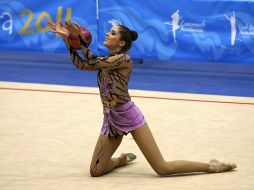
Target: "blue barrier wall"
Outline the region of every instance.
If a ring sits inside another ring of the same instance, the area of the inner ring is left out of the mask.
[[[239,63],[254,63],[254,2],[250,1],[198,0],[192,0],[188,1],[184,0],[159,0],[155,1],[147,0],[141,0],[137,1],[133,0],[87,0],[83,2],[77,0],[69,1],[54,1],[46,0],[42,1],[8,0],[0,0],[0,50],[36,51],[45,52],[64,52],[66,51],[62,40],[54,34],[46,32],[47,28],[46,25],[48,19],[51,18],[56,21],[63,21],[67,18],[74,20],[87,28],[92,32],[93,38],[93,42],[91,48],[95,53],[106,54],[108,50],[102,45],[107,31],[115,24],[123,24],[135,30],[139,33],[139,38],[134,44],[130,53],[133,57],[138,58],[179,61],[208,62]],[[95,19],[98,11],[99,20]],[[96,7],[96,2],[100,3]]]

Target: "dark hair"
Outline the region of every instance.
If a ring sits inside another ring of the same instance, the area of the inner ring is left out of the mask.
[[[120,30],[119,31],[120,35],[120,39],[121,41],[125,41],[125,45],[122,47],[122,51],[124,52],[128,51],[131,47],[132,45],[132,41],[135,41],[138,37],[138,35],[136,31],[131,30],[127,27],[122,25],[116,25],[119,26]]]

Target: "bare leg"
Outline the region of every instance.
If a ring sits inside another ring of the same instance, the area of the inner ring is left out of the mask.
[[[172,161],[165,161],[157,145],[149,128],[147,124],[144,124],[144,125],[137,129],[131,132],[134,139],[147,160],[156,173],[163,176],[166,175],[183,173],[200,172],[217,172],[216,169],[220,172],[227,171],[232,169],[236,167],[236,165],[232,166],[234,165],[229,164],[229,165],[219,162],[215,163],[212,160],[210,163],[206,163],[187,161],[182,160]],[[223,168],[222,170],[222,166],[223,164]]]
[[[127,164],[127,158],[126,154],[121,154],[120,157],[115,158],[111,158],[115,151],[121,143],[123,136],[119,136],[116,138],[111,138],[111,139],[101,134],[100,134],[94,151],[90,167],[90,175],[93,177],[97,177],[103,175],[107,173],[115,168],[123,166]]]

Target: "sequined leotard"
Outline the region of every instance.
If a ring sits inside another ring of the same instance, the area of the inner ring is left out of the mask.
[[[104,117],[104,121],[102,129],[102,134],[106,135],[109,137],[116,137],[119,135],[126,134],[131,131],[142,125],[145,121],[143,115],[139,109],[131,100],[128,90],[128,84],[133,67],[133,63],[131,57],[124,53],[106,56],[97,56],[93,54],[89,49],[87,44],[84,39],[79,36],[80,44],[81,51],[85,59],[82,59],[75,49],[71,47],[71,46],[65,38],[65,42],[70,53],[70,56],[73,62],[77,69],[82,70],[98,71],[97,80],[99,88],[101,100],[103,107]]]
[[[119,54],[102,57],[103,56],[96,56],[90,51],[86,42],[79,36],[81,47],[81,51],[84,57],[84,59],[81,58],[75,49],[71,47],[69,43],[65,40],[68,49],[70,53],[71,58],[77,69],[82,70],[98,70],[97,80],[100,92],[101,100],[104,108],[109,108],[116,107],[125,103],[131,100],[128,90],[128,84],[133,65],[131,57],[125,54]]]

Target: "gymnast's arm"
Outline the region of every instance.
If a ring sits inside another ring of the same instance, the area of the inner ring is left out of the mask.
[[[88,47],[88,45],[83,38],[79,36],[81,50],[84,57],[84,59],[82,59],[75,49],[71,46],[67,39],[64,40],[68,50],[69,50],[70,54],[70,56],[75,66],[80,70],[94,70],[106,68],[111,69],[121,68],[128,67],[132,67],[132,62],[131,57],[125,54],[120,54],[112,56],[106,57],[96,56],[92,54]]]
[[[83,66],[79,63],[83,61],[82,59],[77,52],[70,44],[67,38],[63,38],[67,48],[70,54],[70,58],[71,56],[72,61],[77,69],[82,70],[90,71],[94,71],[98,69],[90,67]]]

